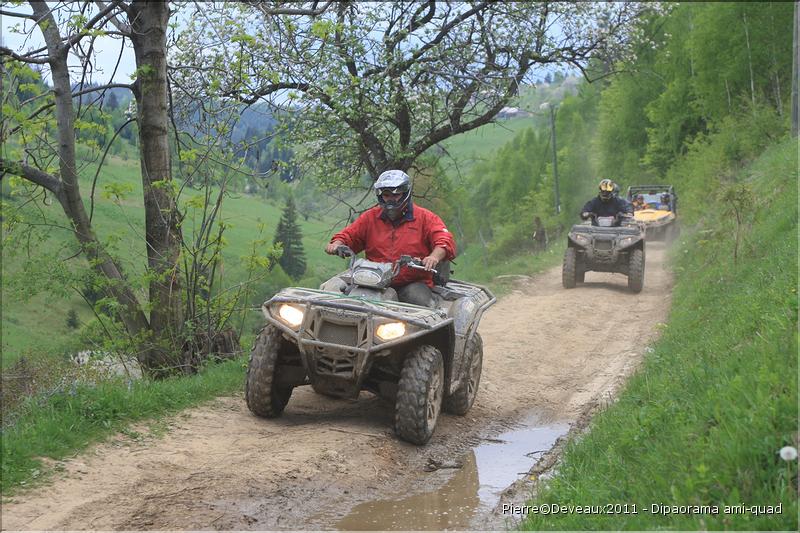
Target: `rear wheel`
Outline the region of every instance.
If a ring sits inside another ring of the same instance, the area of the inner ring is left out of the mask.
[[[642,291],[644,279],[644,268],[645,264],[644,259],[644,251],[638,247],[630,253],[628,271],[628,287],[632,292],[637,293]]]
[[[468,366],[459,386],[452,394],[445,398],[444,403],[444,410],[449,413],[462,416],[466,414],[472,406],[476,398],[481,376],[482,370],[483,346],[482,339],[477,332],[470,339],[465,350],[465,362]]]
[[[272,418],[280,416],[287,404],[292,392],[292,386],[280,386],[276,385],[277,379],[278,358],[282,340],[280,330],[271,325],[267,325],[261,331],[256,339],[249,361],[245,385],[245,396],[247,405],[251,412],[261,417]]]
[[[566,250],[562,266],[562,283],[564,288],[570,289],[575,287],[577,279],[576,274],[577,260],[577,256],[575,248],[569,246]]]
[[[395,429],[398,436],[402,439],[418,445],[425,444],[432,436],[441,409],[444,384],[444,368],[442,355],[434,346],[422,345],[413,350],[406,358],[400,376],[395,407]]]

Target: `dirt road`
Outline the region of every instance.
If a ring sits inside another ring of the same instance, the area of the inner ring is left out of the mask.
[[[532,413],[543,421],[574,422],[589,409],[608,398],[637,365],[669,309],[672,278],[663,265],[664,251],[657,245],[648,246],[645,287],[638,296],[628,293],[623,275],[588,273],[584,284],[570,291],[561,287],[560,266],[532,279],[523,279],[485,315],[480,327],[485,347],[483,376],[476,404],[466,417],[443,416],[430,444],[421,448],[398,441],[391,433],[392,406],[366,393],[351,402],[316,395],[306,387],[295,391],[282,419],[262,420],[250,415],[240,394],[186,412],[172,420],[166,434],[133,439],[125,435],[64,463],[52,484],[23,493],[2,505],[3,530],[142,530],[226,529],[231,530],[329,529],[357,503],[420,489],[431,482],[423,467],[429,458],[444,459],[458,457],[487,437],[498,434]]]

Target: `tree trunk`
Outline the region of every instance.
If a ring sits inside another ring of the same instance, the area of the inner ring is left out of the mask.
[[[746,16],[746,12],[743,12],[743,21],[746,40],[746,44],[748,55],[748,63],[750,79],[751,98],[752,106],[752,111],[755,116],[756,113],[755,91],[754,82],[754,75],[753,70],[751,48],[749,36],[749,30]]]
[[[60,178],[62,189],[60,194],[56,194],[66,215],[72,223],[74,234],[80,243],[89,262],[95,270],[110,281],[105,293],[117,300],[122,306],[118,314],[130,336],[139,336],[149,328],[148,321],[135,295],[116,264],[97,239],[85,210],[79,188],[75,151],[75,118],[72,99],[71,85],[67,64],[68,49],[62,42],[55,19],[49,6],[44,2],[31,2],[34,14],[40,22],[40,26],[47,46],[53,84],[56,113]]]
[[[151,369],[175,367],[182,343],[180,337],[183,320],[178,264],[182,238],[176,201],[176,193],[172,183],[170,153],[168,139],[168,98],[166,48],[166,39],[169,11],[168,2],[146,2],[138,0],[131,3],[132,38],[137,66],[137,88],[135,92],[138,114],[141,170],[143,183],[148,264],[151,276],[149,295],[151,307],[150,324],[156,342],[149,351],[147,367]]]
[[[732,108],[731,95],[729,86],[727,78],[724,79],[724,80],[727,98],[728,112],[730,115],[732,112]]]
[[[777,52],[774,41],[772,41],[771,48],[772,67],[774,70],[774,89],[776,100],[777,111],[779,116],[783,117],[782,91],[780,81],[780,68],[777,57]],[[775,33],[774,7],[771,3],[769,7],[770,17],[770,32]]]
[[[793,137],[797,137],[799,128],[798,124],[800,117],[800,111],[798,99],[798,76],[800,76],[800,46],[797,45],[800,38],[800,2],[794,2],[794,20],[793,43],[792,68],[792,83],[791,106],[791,129]]]

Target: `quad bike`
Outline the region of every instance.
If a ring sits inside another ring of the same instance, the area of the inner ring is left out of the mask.
[[[347,246],[339,246],[336,254],[350,258],[348,270],[325,282],[319,290],[293,287],[284,289],[261,305],[267,324],[258,335],[251,354],[246,378],[245,395],[248,408],[259,417],[280,417],[295,387],[309,384],[318,393],[341,398],[356,398],[363,389],[394,401],[394,422],[396,434],[402,439],[417,444],[424,444],[431,438],[441,409],[456,415],[464,415],[474,403],[481,375],[483,353],[481,336],[476,332],[482,315],[496,300],[490,291],[480,286],[449,279],[449,263],[445,262],[434,276],[433,305],[428,307],[399,302],[391,283],[402,267],[427,270],[419,260],[404,255],[395,263],[380,263],[357,258]]]
[[[592,215],[591,225],[585,223],[574,225],[568,235],[568,246],[565,252],[562,268],[562,284],[566,289],[574,288],[578,282],[583,282],[586,271],[619,272],[628,276],[628,288],[636,294],[643,289],[645,261],[644,236],[640,226],[629,217],[599,217]]]
[[[644,185],[628,187],[627,199],[632,202],[635,197],[641,196],[648,206],[644,208],[635,210],[634,215],[635,220],[644,228],[647,241],[663,241],[670,242],[677,238],[680,233],[679,223],[677,217],[677,196],[672,185]]]

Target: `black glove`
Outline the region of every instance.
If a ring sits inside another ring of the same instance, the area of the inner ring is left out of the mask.
[[[352,249],[345,245],[341,245],[336,248],[336,255],[343,258],[349,257],[353,255],[354,255]]]
[[[593,217],[594,215],[594,213],[590,212],[584,212],[580,215],[583,220],[586,220]]]

